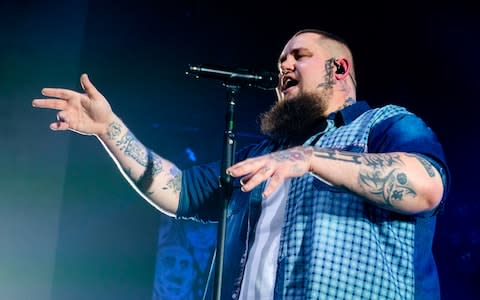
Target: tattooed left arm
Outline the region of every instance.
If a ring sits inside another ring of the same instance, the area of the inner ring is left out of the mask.
[[[297,147],[256,158],[246,160],[231,167],[227,170],[233,177],[245,176],[242,180],[244,191],[249,191],[263,181],[271,178],[269,185],[265,188],[264,196],[270,195],[285,178],[301,176],[308,172],[312,172],[327,181],[337,186],[343,187],[364,197],[376,205],[390,210],[405,214],[413,214],[433,210],[439,203],[443,194],[443,185],[440,174],[428,161],[419,156],[406,153],[352,153],[320,148],[304,147]]]
[[[312,157],[311,170],[315,173],[336,185],[341,186],[361,195],[375,204],[386,209],[405,214],[412,214],[430,211],[436,208],[441,200],[443,193],[443,185],[441,176],[435,168],[426,160],[420,156],[412,154],[399,152],[389,153],[355,153],[324,149],[314,149]]]

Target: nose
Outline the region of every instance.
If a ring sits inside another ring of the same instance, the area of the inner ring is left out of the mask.
[[[284,75],[295,70],[295,60],[292,56],[288,55],[280,64],[280,71],[282,75]]]

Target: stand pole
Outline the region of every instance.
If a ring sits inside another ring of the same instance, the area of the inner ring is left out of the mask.
[[[217,235],[217,240],[215,260],[215,272],[213,296],[214,300],[221,300],[221,293],[223,273],[224,252],[226,227],[227,207],[232,191],[232,177],[226,174],[226,169],[234,164],[235,146],[236,142],[234,132],[234,122],[235,97],[239,89],[238,85],[223,84],[228,88],[227,97],[227,106],[225,118],[225,126],[222,157],[220,173],[220,185],[222,204],[222,210],[218,224]]]

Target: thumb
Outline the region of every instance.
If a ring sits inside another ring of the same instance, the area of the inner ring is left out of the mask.
[[[83,89],[90,98],[94,98],[100,94],[96,88],[89,79],[87,74],[82,74],[80,78],[80,82]]]

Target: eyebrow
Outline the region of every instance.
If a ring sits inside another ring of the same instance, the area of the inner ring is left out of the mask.
[[[280,56],[278,60],[278,64],[280,64],[285,61],[288,55],[289,54],[297,54],[302,51],[307,51],[311,52],[308,48],[304,47],[298,47],[300,48],[295,48],[293,49],[288,53],[285,53]]]

